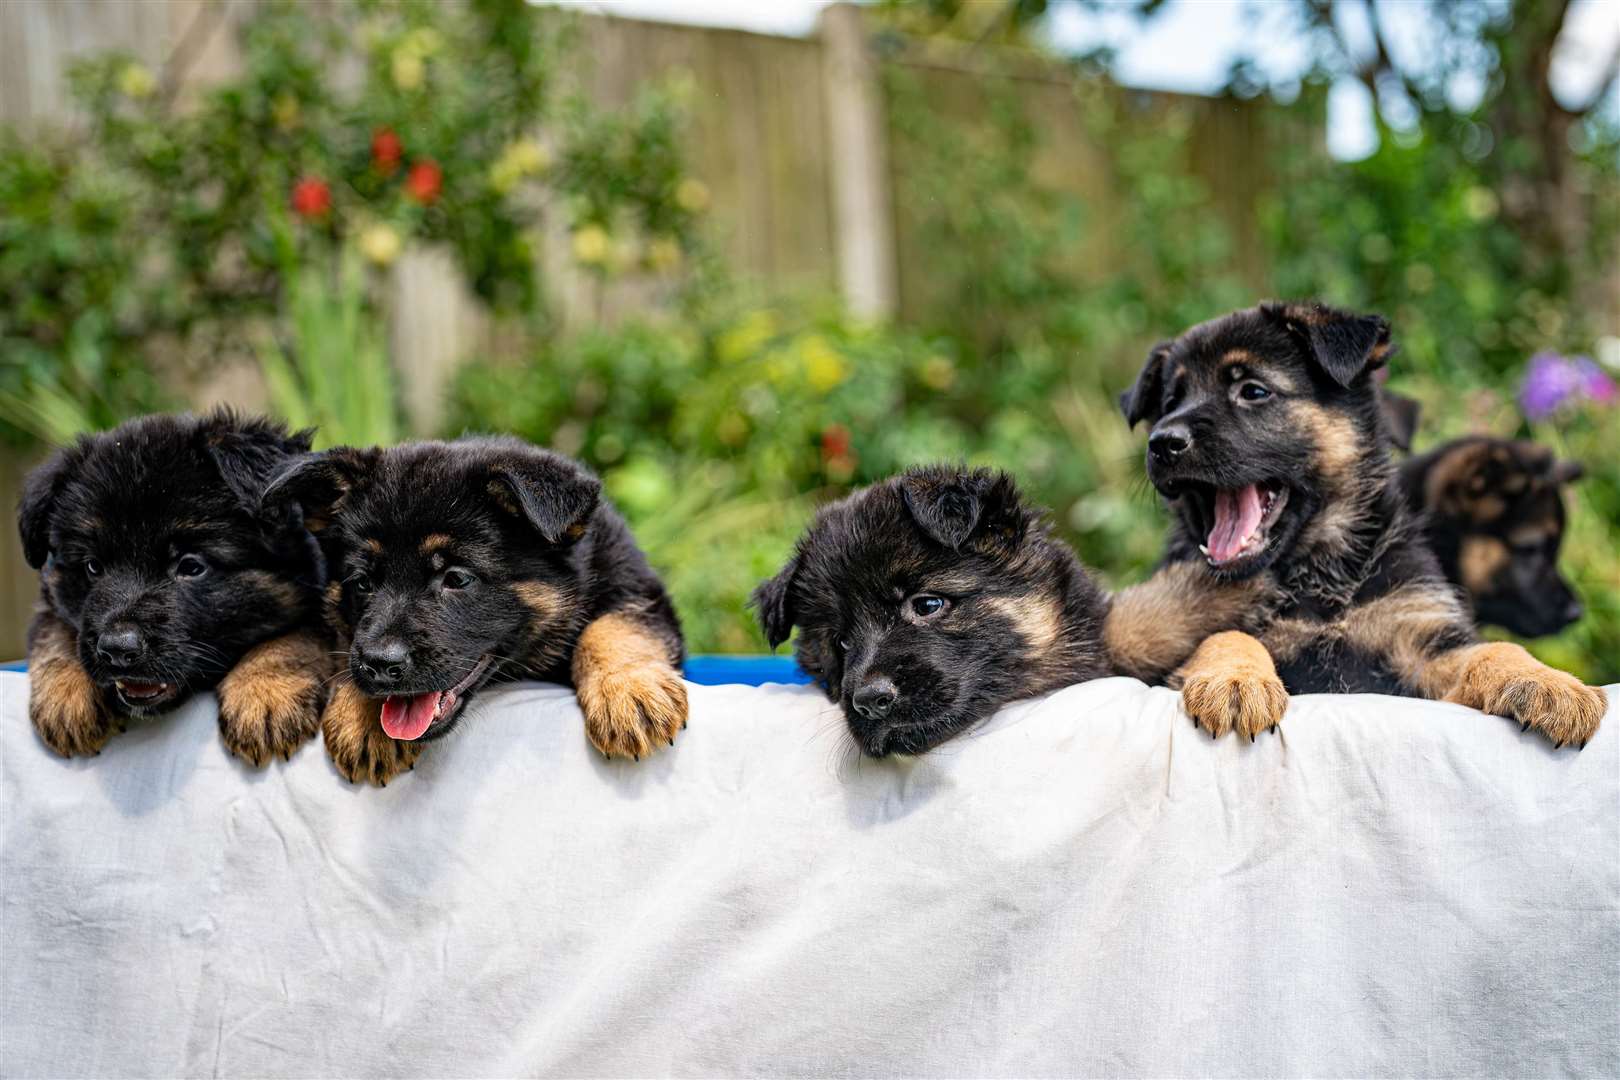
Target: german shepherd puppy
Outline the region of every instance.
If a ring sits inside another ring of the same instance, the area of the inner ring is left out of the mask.
[[[1386,692],[1449,700],[1519,720],[1544,732],[1556,745],[1586,742],[1607,709],[1604,694],[1537,661],[1516,644],[1479,642],[1469,612],[1444,577],[1407,503],[1389,453],[1389,436],[1373,375],[1394,351],[1385,319],[1310,304],[1265,303],[1194,327],[1154,348],[1121,405],[1129,423],[1150,422],[1147,474],[1174,514],[1167,561],[1186,564],[1182,604],[1196,607],[1209,584],[1249,580],[1258,598],[1248,624],[1278,663],[1281,680],[1289,691]],[[1248,691],[1239,685],[1218,706],[1235,711]]]
[[[1565,526],[1564,486],[1578,479],[1585,471],[1578,462],[1557,459],[1550,449],[1530,441],[1475,436],[1455,440],[1405,462],[1399,471],[1408,506],[1422,517],[1425,535],[1446,577],[1465,590],[1479,622],[1497,625],[1526,638],[1554,634],[1579,619],[1584,611],[1568,581],[1559,572],[1557,563]]]
[[[799,664],[842,710],[860,750],[872,757],[922,753],[969,728],[1009,702],[1110,673],[1101,637],[1108,600],[1067,547],[1052,537],[1036,511],[1025,506],[1007,473],[929,465],[881,481],[821,509],[781,572],[755,589],[754,601],[766,638],[773,649],[801,627],[795,648]]]
[[[110,432],[82,437],[29,474],[19,505],[19,525],[25,558],[41,575],[41,596],[29,631],[30,719],[44,742],[63,756],[94,754],[131,718],[167,713],[196,692],[218,687],[220,732],[229,751],[257,765],[292,754],[318,727],[327,651],[318,627],[322,560],[295,510],[261,511],[260,492],[273,474],[310,447],[309,434],[221,411],[203,417],[162,415],[133,420]]]
[[[385,450],[341,448],[308,457],[280,474],[265,494],[267,505],[299,504],[333,571],[325,596],[325,618],[349,664],[337,677],[321,723],[328,753],[346,779],[381,784],[413,765],[426,744],[453,731],[477,693],[492,680],[528,677],[574,685],[583,711],[587,736],[603,754],[639,758],[672,741],[687,722],[687,696],[680,672],[685,646],[671,601],[618,514],[602,497],[600,482],[577,463],[514,438],[477,437],[448,442],[419,442]]]

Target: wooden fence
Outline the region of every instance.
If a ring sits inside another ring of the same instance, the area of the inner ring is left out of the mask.
[[[868,316],[920,317],[937,298],[929,290],[928,252],[918,249],[904,207],[894,207],[894,169],[880,70],[856,6],[842,4],[826,9],[817,35],[802,39],[593,16],[584,17],[589,95],[605,106],[627,101],[643,83],[679,72],[696,89],[689,105],[688,161],[712,193],[711,237],[737,274],[771,292],[839,294],[853,311]],[[65,71],[76,56],[113,48],[128,52],[160,71],[179,50],[186,58],[182,97],[239,69],[233,27],[254,0],[0,0],[0,123],[23,129],[74,123],[65,92]],[[1032,61],[1013,73],[975,61],[974,54],[931,51],[881,61],[914,68],[943,124],[982,112],[987,79],[1017,79],[1043,148],[1034,168],[1043,182],[1081,192],[1098,203],[1102,232],[1091,258],[1104,265],[1108,248],[1104,148],[1089,140],[1074,103],[1072,76]],[[502,352],[500,336],[460,283],[447,258],[433,252],[412,252],[397,263],[392,283],[390,340],[414,428],[431,432],[440,420],[442,388],[459,362]],[[1214,204],[1241,242],[1252,236],[1252,193],[1260,185],[1257,108],[1211,99],[1183,99],[1199,115],[1187,161],[1214,193]],[[542,247],[543,269],[563,330],[648,309],[659,297],[656,283],[632,278],[608,283],[571,271],[565,236],[556,231]],[[0,541],[0,656],[17,654],[33,588],[11,528]],[[263,400],[256,370],[246,364],[217,372],[189,393],[199,407],[224,400],[251,408]],[[23,463],[0,461],[0,497],[13,506]],[[1257,248],[1240,246],[1239,263],[1257,281],[1262,279]]]

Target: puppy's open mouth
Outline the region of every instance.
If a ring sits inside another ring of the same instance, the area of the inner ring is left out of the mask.
[[[1188,484],[1178,494],[1190,507],[1197,529],[1207,537],[1199,547],[1211,567],[1221,570],[1243,569],[1258,565],[1268,554],[1277,534],[1276,526],[1289,503],[1290,489],[1280,481],[1261,481],[1234,488],[1219,488],[1203,483]]]
[[[179,688],[177,684],[159,681],[146,681],[131,679],[118,679],[113,682],[118,698],[125,707],[131,709],[150,709],[166,703],[178,696]]]
[[[452,718],[465,700],[464,696],[490,667],[493,658],[486,653],[464,678],[448,689],[409,695],[393,695],[384,699],[381,714],[381,727],[390,738],[402,741],[413,741],[421,738],[434,723]]]

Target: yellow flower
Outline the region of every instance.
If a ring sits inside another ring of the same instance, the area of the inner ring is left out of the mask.
[[[723,362],[736,362],[755,354],[763,344],[777,333],[773,317],[768,311],[758,310],[748,314],[719,337],[716,344],[717,355]]]
[[[414,49],[401,45],[394,50],[391,60],[391,71],[393,82],[399,90],[408,92],[417,89],[422,83],[425,72],[425,65],[421,54]]]
[[[271,115],[278,129],[284,132],[289,132],[296,128],[300,120],[301,108],[298,99],[292,93],[282,92],[276,96],[271,105]]]
[[[678,241],[670,237],[660,237],[652,241],[648,246],[645,261],[648,268],[657,272],[667,272],[679,266],[684,256]]]
[[[681,181],[675,192],[675,199],[680,208],[696,214],[706,209],[710,201],[710,191],[703,182],[694,178],[686,178]]]
[[[372,262],[382,266],[390,265],[398,256],[402,247],[402,241],[397,231],[389,225],[378,223],[370,226],[363,230],[359,238],[358,245],[363,255]]]
[[[824,393],[834,388],[844,381],[849,372],[849,366],[844,357],[829,345],[825,339],[817,334],[812,334],[801,342],[799,348],[806,379],[814,390]]]
[[[533,175],[545,171],[551,164],[550,152],[537,140],[525,137],[516,140],[507,147],[503,155],[511,164],[511,166],[523,175]]]
[[[612,250],[612,240],[606,230],[596,224],[588,224],[574,231],[572,239],[572,249],[575,259],[582,264],[591,265],[601,265],[605,264]]]
[[[150,71],[143,65],[136,63],[129,63],[122,68],[118,75],[118,88],[128,98],[137,99],[148,97],[156,88],[156,80]]]

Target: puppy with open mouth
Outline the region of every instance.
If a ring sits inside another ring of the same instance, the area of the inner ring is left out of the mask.
[[[600,482],[576,462],[516,439],[487,437],[409,444],[385,450],[340,448],[299,461],[270,484],[265,502],[298,504],[333,568],[324,603],[327,622],[350,661],[337,678],[321,722],[328,753],[346,779],[382,784],[413,764],[425,745],[454,731],[479,692],[493,680],[527,678],[571,684],[579,697],[588,737],[601,753],[637,759],[671,743],[687,721],[687,697],[680,673],[685,647],[669,597],[615,510],[602,498]]]
[[[1174,517],[1165,570],[1177,575],[1184,604],[1198,604],[1204,591],[1249,581],[1255,593],[1244,623],[1228,630],[1251,629],[1274,658],[1282,684],[1291,692],[1381,692],[1440,698],[1510,717],[1542,731],[1557,744],[1585,744],[1607,708],[1603,693],[1537,661],[1516,644],[1478,642],[1470,613],[1427,546],[1390,458],[1390,431],[1374,376],[1394,352],[1385,320],[1311,304],[1266,303],[1203,323],[1155,347],[1121,405],[1130,424],[1150,423],[1146,471]],[[1235,683],[1199,704],[1187,697],[1195,716],[1216,734],[1246,693]],[[1276,710],[1257,721],[1265,728],[1282,715]]]
[[[295,511],[262,511],[259,494],[275,471],[309,449],[309,434],[221,411],[204,417],[162,415],[133,420],[109,432],[82,437],[29,475],[18,511],[25,558],[41,573],[41,598],[29,633],[30,719],[44,742],[63,756],[95,754],[127,720],[171,712],[194,694],[218,687],[220,732],[229,752],[256,765],[289,755],[314,733],[322,702],[327,650],[319,625],[320,554]]]

